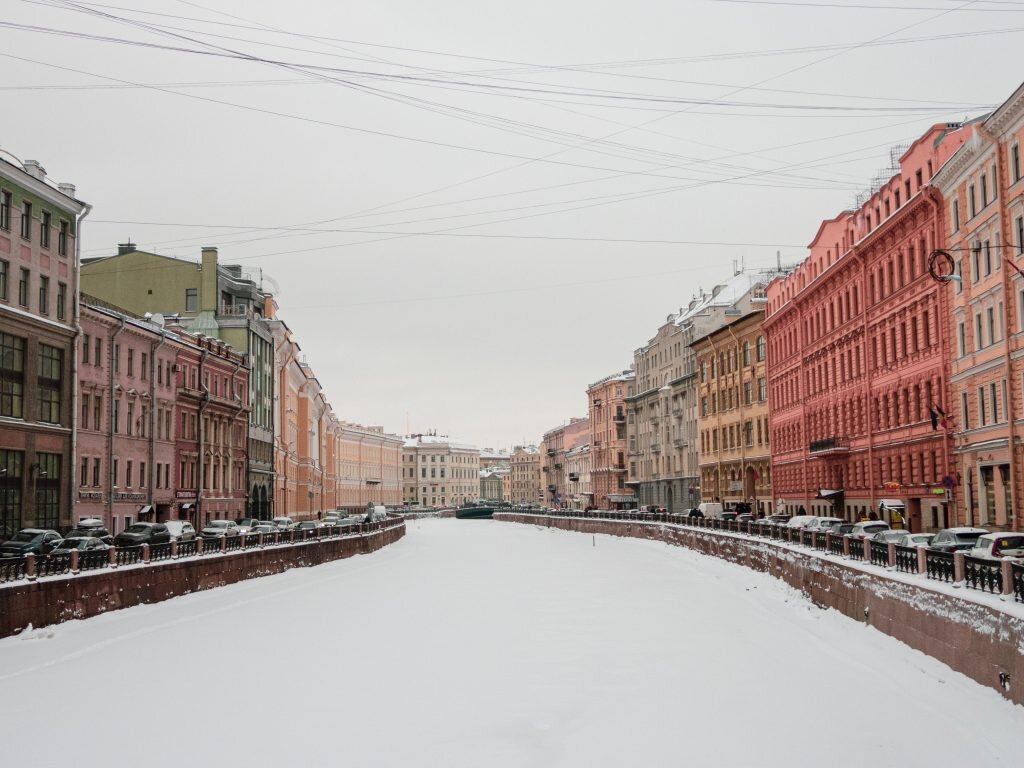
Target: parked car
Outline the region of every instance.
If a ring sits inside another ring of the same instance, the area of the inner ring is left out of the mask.
[[[834,535],[845,535],[849,533],[853,530],[855,524],[847,521],[837,521],[820,532],[830,533]]]
[[[362,524],[365,520],[365,515],[351,515],[339,519],[337,523],[338,526],[348,526]]]
[[[968,527],[958,527],[939,531],[931,542],[929,548],[935,551],[948,552],[964,551],[972,549],[980,537],[989,532],[985,529]]]
[[[718,502],[703,502],[698,505],[697,509],[701,512],[702,516],[707,517],[721,517],[723,510],[722,504]]]
[[[889,524],[883,521],[870,521],[862,521],[855,523],[847,535],[863,541],[872,537],[879,532],[890,529]]]
[[[905,531],[901,529],[880,530],[870,537],[871,540],[888,544],[889,542],[894,543],[900,539],[905,535]]]
[[[43,555],[47,554],[63,539],[57,531],[50,529],[24,528],[9,540],[0,544],[0,557],[18,557],[30,554]]]
[[[976,541],[974,547],[967,553],[973,557],[988,559],[1015,558],[1024,558],[1024,533],[1010,532],[990,533],[981,535]]]
[[[171,520],[164,523],[168,530],[172,541],[193,541],[198,537],[195,529],[189,521],[179,520]]]
[[[763,522],[764,522],[770,525],[784,526],[793,516],[786,514],[774,514],[765,518]]]
[[[205,539],[216,539],[228,537],[236,537],[240,535],[240,530],[238,525],[234,520],[220,519],[208,521],[201,531],[201,536]]]
[[[273,524],[275,524],[280,531],[285,531],[292,530],[297,526],[290,517],[282,516],[273,518]]]
[[[263,521],[253,518],[242,518],[235,521],[240,529],[240,533],[249,533],[251,529]]]
[[[101,539],[106,545],[113,545],[114,541],[114,537],[105,526],[102,520],[95,518],[86,518],[79,521],[77,525],[67,536],[68,538],[75,537],[93,537]]]
[[[114,546],[123,547],[138,546],[144,544],[152,545],[170,542],[170,534],[166,525],[161,523],[135,523],[114,537]]]
[[[264,534],[264,535],[277,533],[280,530],[274,525],[266,521],[263,521],[249,530],[249,534],[252,535]]]
[[[745,523],[753,521],[753,514],[749,512],[737,513],[735,520],[740,523]]]
[[[81,552],[98,551],[105,551],[111,548],[98,537],[73,537],[69,536],[60,541],[51,551],[52,554],[66,554],[74,550]]]
[[[818,519],[817,516],[809,515],[798,515],[789,519],[785,524],[786,527],[799,529],[803,528],[807,528],[810,524]]]
[[[704,518],[704,513],[698,506],[689,510],[688,517],[692,519]]]
[[[846,522],[840,518],[834,517],[817,517],[806,526],[804,530],[809,533],[825,533],[829,531],[834,524]]]
[[[305,534],[306,531],[313,531],[321,527],[320,521],[310,520],[299,522],[295,528],[296,531]]]
[[[933,533],[910,533],[903,531],[901,535],[894,541],[898,546],[923,548],[927,548],[936,535]]]

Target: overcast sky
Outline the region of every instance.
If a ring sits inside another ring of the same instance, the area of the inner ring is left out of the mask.
[[[538,441],[544,431],[586,411],[586,385],[624,367],[670,313],[730,274],[734,260],[753,267],[800,260],[820,221],[845,208],[889,162],[889,147],[911,141],[933,123],[978,115],[1003,101],[1020,82],[1024,4],[936,0],[744,2],[645,0],[376,0],[372,2],[235,0],[110,0],[107,4],[45,0],[2,0],[0,150],[42,163],[54,181],[70,181],[94,208],[82,237],[85,256],[108,255],[125,239],[162,254],[198,258],[200,245],[218,245],[222,261],[262,270],[339,417],[400,432],[434,430],[486,447]]]

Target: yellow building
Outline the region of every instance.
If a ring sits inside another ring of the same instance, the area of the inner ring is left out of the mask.
[[[769,418],[765,368],[766,350],[763,328],[764,311],[756,310],[733,320],[694,343],[698,375],[698,429],[700,437],[701,500],[721,501],[728,509],[743,501],[754,505],[760,513],[771,514],[772,508],[768,428]]]

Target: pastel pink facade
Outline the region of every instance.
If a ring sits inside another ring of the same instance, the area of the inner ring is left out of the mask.
[[[1024,277],[1020,270],[1024,269],[1024,162],[1021,157],[1024,140],[1024,85],[993,113],[969,125],[969,139],[939,172],[934,182],[945,198],[946,250],[950,253],[957,278],[946,285],[949,331],[953,340],[951,359],[952,402],[946,412],[950,415],[959,484],[956,521],[1000,531],[1024,529],[1024,445]]]
[[[636,507],[636,498],[633,488],[626,485],[628,467],[626,462],[627,448],[627,408],[625,400],[635,379],[635,373],[630,370],[614,374],[590,385],[587,391],[589,406],[591,496],[589,503],[600,509],[619,509]]]
[[[82,333],[79,344],[78,386],[77,493],[74,519],[99,518],[113,534],[138,520],[164,520],[175,516],[174,465],[175,461],[174,424],[176,389],[172,375],[179,347],[175,336],[148,322],[84,302],[81,306]]]
[[[933,174],[962,144],[968,133],[957,124],[933,126],[898,157],[899,168],[854,211],[846,211],[821,225],[806,260],[787,277],[769,284],[767,315],[764,326],[767,339],[773,494],[787,512],[828,513],[852,519],[874,512],[898,524],[904,517],[913,530],[931,530],[951,524],[947,498],[956,492],[951,440],[946,431],[932,429],[930,407],[950,410],[947,364],[951,352],[946,295],[928,273],[929,254],[944,242],[943,202],[930,183]]]

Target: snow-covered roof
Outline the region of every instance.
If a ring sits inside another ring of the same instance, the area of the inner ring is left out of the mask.
[[[759,285],[766,286],[775,277],[787,274],[788,272],[772,269],[742,271],[735,274],[727,281],[699,299],[691,306],[678,315],[674,321],[677,326],[683,325],[688,321],[713,307],[731,307],[741,300],[751,289]]]
[[[454,449],[460,450],[477,451],[476,446],[456,441],[445,436],[429,435],[415,435],[405,439],[404,448],[413,449],[430,445],[441,447],[445,446]]]

